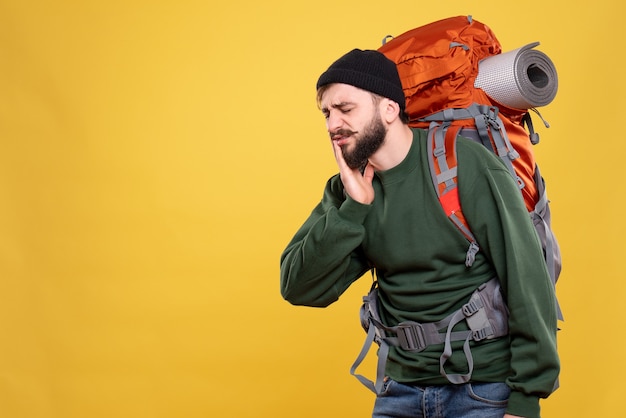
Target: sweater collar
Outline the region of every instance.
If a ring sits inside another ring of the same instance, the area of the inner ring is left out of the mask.
[[[421,150],[419,144],[420,144],[423,130],[413,129],[413,141],[408,153],[400,163],[391,169],[376,172],[377,176],[383,184],[390,184],[402,180],[410,173],[416,169],[419,163]]]

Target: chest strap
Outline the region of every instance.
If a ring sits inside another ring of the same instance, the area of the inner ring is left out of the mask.
[[[508,334],[508,311],[503,300],[498,279],[494,278],[480,286],[472,295],[469,301],[459,309],[440,321],[429,323],[420,323],[412,321],[404,321],[393,327],[389,327],[383,324],[378,311],[378,291],[377,282],[374,283],[368,295],[364,296],[361,311],[361,324],[367,332],[366,340],[350,371],[361,383],[377,394],[381,393],[385,372],[385,368],[390,346],[394,346],[409,352],[419,352],[432,345],[443,344],[443,351],[440,357],[440,374],[454,384],[466,383],[470,380],[473,370],[473,358],[470,347],[470,341],[499,338]],[[463,374],[448,374],[444,366],[452,354],[452,341],[464,341],[463,350],[467,361],[468,371]],[[366,356],[373,342],[379,344],[377,371],[375,383],[361,375],[356,374],[356,370]],[[452,331],[462,320],[466,322],[468,330]]]

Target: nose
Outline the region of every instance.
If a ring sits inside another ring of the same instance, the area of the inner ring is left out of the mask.
[[[328,132],[334,132],[338,129],[342,127],[343,123],[343,121],[341,117],[338,113],[339,112],[333,112],[331,111],[328,116],[326,122],[326,124]]]

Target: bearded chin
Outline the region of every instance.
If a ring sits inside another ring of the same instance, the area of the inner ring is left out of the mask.
[[[387,131],[379,116],[377,116],[363,132],[361,136],[355,144],[353,149],[350,152],[345,145],[342,149],[342,154],[347,165],[352,169],[364,169],[368,162],[368,160],[383,144]]]

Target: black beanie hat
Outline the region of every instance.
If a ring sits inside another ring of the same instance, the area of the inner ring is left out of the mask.
[[[336,83],[348,84],[390,99],[398,103],[403,112],[405,108],[405,97],[395,63],[379,51],[354,49],[335,61],[320,77],[317,83],[317,89],[325,85]]]

